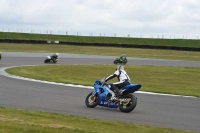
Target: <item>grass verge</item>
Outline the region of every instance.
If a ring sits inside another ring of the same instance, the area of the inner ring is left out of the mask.
[[[83,117],[68,115],[52,113],[49,113],[40,111],[20,110],[0,107],[0,132],[3,133],[147,133],[145,132],[152,133],[156,133],[154,132],[161,133],[187,133],[190,131],[183,131],[171,129],[153,127],[140,125],[130,124],[111,121],[106,121],[94,119]],[[116,129],[117,126],[117,131]]]
[[[200,82],[198,82],[200,78],[200,69],[198,68],[167,67],[151,66],[131,66],[127,65],[125,68],[131,79],[133,83],[138,83],[143,85],[140,91],[145,91],[161,93],[174,94],[182,95],[195,96],[200,97]],[[5,70],[9,73],[20,76],[25,77],[43,80],[50,81],[65,83],[77,84],[93,86],[94,81],[97,79],[101,79],[112,74],[115,70],[115,65],[47,65],[43,66],[32,66],[18,67]],[[113,82],[117,80],[115,79],[110,81]]]
[[[0,43],[1,52],[7,51],[16,52],[51,52],[56,53],[54,52],[65,53],[70,53],[83,54],[102,55],[115,56],[119,56],[126,53],[127,57],[132,57],[151,58],[167,59],[178,60],[193,60],[200,61],[200,52],[184,51],[164,50],[147,49],[127,48],[104,47],[84,46],[61,45],[53,44],[40,44],[42,45],[36,44],[20,44],[4,43]]]
[[[21,33],[1,32],[0,32],[0,38],[5,39],[5,38],[10,39],[16,39],[39,40],[44,40],[59,41],[63,41],[82,42],[91,42],[91,43],[95,42],[100,43],[104,43],[127,44],[143,44],[158,45],[163,46],[161,45],[169,46],[173,46],[192,47],[200,47],[200,40],[182,39],[172,39],[154,38],[135,38],[117,37],[106,37],[100,36],[102,37],[94,36],[81,36],[65,35],[61,35],[43,34],[39,34]]]

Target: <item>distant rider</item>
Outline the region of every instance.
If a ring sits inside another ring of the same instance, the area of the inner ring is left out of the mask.
[[[124,69],[125,68],[121,65],[118,65],[115,72],[113,72],[115,73],[111,75],[104,79],[105,81],[102,82],[107,82],[109,80],[114,79],[112,78],[116,77],[118,78],[118,82],[109,84],[111,85],[111,88],[110,89],[114,92],[116,92],[116,96],[118,97],[122,95],[122,91],[121,93],[120,89],[125,86],[130,84],[131,82],[131,81],[128,75]],[[112,96],[112,99],[114,99],[116,98]]]
[[[55,61],[58,59],[59,53],[55,53],[57,54],[53,54],[51,57],[52,60]]]
[[[119,57],[121,58],[119,58],[122,63],[126,60],[127,60],[126,57],[126,55],[124,54]]]

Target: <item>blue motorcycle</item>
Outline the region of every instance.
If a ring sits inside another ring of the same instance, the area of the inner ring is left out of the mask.
[[[109,90],[110,85],[109,83],[101,84],[101,81],[97,80],[96,80],[94,84],[94,90],[89,94],[88,95],[85,100],[85,103],[87,107],[92,108],[96,107],[97,105],[112,108],[118,108],[119,106],[120,111],[128,113],[130,112],[136,107],[137,103],[137,99],[134,95],[130,94],[133,93],[141,88],[141,85],[139,84],[133,84],[127,85],[122,88],[121,87],[122,93],[122,95],[118,98],[114,100],[111,100],[112,94],[110,88]]]

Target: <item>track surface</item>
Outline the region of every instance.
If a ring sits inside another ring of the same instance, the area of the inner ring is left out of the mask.
[[[122,113],[117,109],[113,109],[102,107],[97,107],[93,109],[86,107],[84,101],[87,94],[91,92],[91,90],[82,88],[74,87],[68,87],[57,85],[52,85],[48,84],[9,78],[8,77],[0,76],[0,106],[15,108],[25,109],[38,110],[83,116],[102,119],[107,120],[114,120],[124,122],[148,125],[153,126],[159,127],[163,127],[200,132],[200,98],[192,98],[169,96],[165,96],[145,94],[135,93],[135,95],[138,99],[138,104],[134,111],[130,113]],[[46,53],[15,53],[5,52],[0,63],[0,67],[5,67],[23,65],[43,65],[44,57],[50,54]],[[65,54],[61,54],[60,57],[59,64],[112,64],[114,57],[99,56],[81,55]],[[191,61],[178,61],[164,60],[148,59],[132,58],[128,58],[129,64],[138,65],[150,65],[173,66],[200,67],[200,62]]]

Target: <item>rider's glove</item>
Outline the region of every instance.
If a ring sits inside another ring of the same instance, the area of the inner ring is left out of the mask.
[[[106,79],[104,78],[100,81],[101,85],[102,85],[106,84]]]

